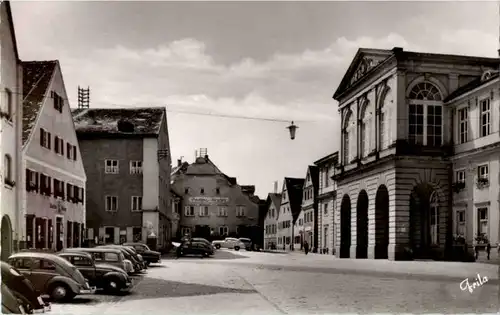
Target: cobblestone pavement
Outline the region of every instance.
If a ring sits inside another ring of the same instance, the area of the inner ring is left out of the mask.
[[[499,304],[499,294],[498,281],[493,278],[472,292],[460,290],[460,283],[464,278],[458,280],[458,272],[451,276],[432,274],[434,265],[439,272],[443,267],[438,263],[391,264],[387,262],[378,264],[371,261],[378,269],[397,266],[399,273],[381,273],[380,270],[370,273],[366,266],[361,272],[343,269],[345,263],[336,261],[325,255],[279,255],[267,253],[239,252],[221,250],[212,258],[205,259],[195,258],[166,259],[159,265],[151,267],[129,294],[117,297],[101,295],[77,297],[73,303],[63,304],[54,304],[52,313],[60,314],[208,314],[314,314],[363,313],[497,313]],[[431,275],[418,274],[409,277],[405,270],[427,270]],[[481,277],[493,270],[477,264]],[[462,264],[462,269],[469,270],[463,274],[472,273],[474,264]],[[350,268],[364,266],[360,263],[351,263]],[[473,273],[469,280],[470,285],[475,281]],[[459,265],[452,268],[459,269]]]

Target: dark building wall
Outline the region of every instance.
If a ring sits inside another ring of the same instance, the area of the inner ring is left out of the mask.
[[[164,115],[158,139],[158,150],[167,150],[165,156],[159,160],[159,196],[160,226],[166,229],[167,239],[173,238],[172,231],[172,224],[168,221],[172,219],[172,209],[170,189],[171,183],[171,159],[169,139],[168,129],[166,116]]]
[[[131,160],[143,160],[143,141],[141,138],[135,139],[125,138],[127,139],[103,139],[79,140],[80,151],[87,176],[86,203],[86,212],[87,228],[94,228],[94,235],[98,235],[99,227],[106,226],[113,226],[123,228],[133,226],[141,227],[142,217],[141,212],[131,212],[131,196],[143,196],[143,178],[142,174],[130,174],[129,166]],[[118,210],[115,212],[109,212],[105,211],[105,195],[118,196]],[[113,159],[119,161],[119,174],[105,174],[105,159]]]

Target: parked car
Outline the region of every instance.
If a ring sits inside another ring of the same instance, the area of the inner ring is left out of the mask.
[[[11,290],[15,297],[21,300],[24,310],[28,313],[42,313],[50,311],[51,307],[49,303],[44,302],[39,291],[35,289],[32,283],[18,270],[6,262],[1,261],[1,271],[2,283],[6,285]]]
[[[122,245],[133,247],[137,252],[137,253],[141,254],[144,260],[148,265],[151,263],[161,263],[161,253],[156,251],[152,251],[146,244],[138,243],[125,243]]]
[[[18,270],[33,284],[34,288],[43,294],[48,294],[54,301],[69,300],[80,294],[91,294],[95,293],[95,288],[91,288],[86,280],[78,269],[66,260],[54,254],[37,252],[24,252],[11,255],[8,259],[8,263]]]
[[[139,259],[135,253],[125,246],[119,245],[109,244],[111,245],[103,245],[95,247],[97,248],[108,248],[117,249],[121,251],[127,260],[131,261],[131,262],[133,266],[134,272],[139,272],[144,269],[143,268],[142,264],[139,260]]]
[[[135,248],[128,246],[124,246],[122,245],[124,248],[129,250],[133,252],[135,256],[139,259],[139,261],[141,264],[143,268],[143,269],[147,269],[147,265],[142,256],[142,255],[137,252]]]
[[[67,260],[75,266],[84,276],[88,280],[90,285],[94,286],[98,289],[102,289],[107,292],[115,294],[123,291],[127,291],[131,289],[133,284],[132,280],[123,269],[115,266],[103,263],[98,263],[96,264],[91,254],[82,252],[64,252],[57,254],[61,257]]]
[[[214,252],[216,248],[209,241],[204,238],[200,238],[196,237],[194,238],[193,238],[190,240],[198,241],[202,242],[209,246]]]
[[[209,257],[207,256],[213,255],[213,250],[210,245],[208,245],[204,242],[191,239],[187,241],[183,241],[177,249],[177,254],[178,256],[193,255],[204,257]]]
[[[247,238],[239,238],[239,242],[240,240],[244,245],[245,243],[245,248],[247,251],[251,251],[252,249],[253,243],[251,239]]]
[[[124,254],[120,250],[112,248],[99,248],[95,247],[93,248],[66,248],[61,252],[83,252],[90,253],[96,263],[104,263],[112,265],[120,268],[124,270],[127,274],[131,274],[134,270],[131,262],[125,258]]]
[[[1,285],[1,291],[2,309],[1,307],[2,314],[28,314],[24,308],[22,304],[21,300],[15,297],[14,293],[2,282]]]
[[[223,248],[234,249],[235,251],[239,251],[239,249],[247,247],[244,243],[239,240],[235,238],[229,238],[229,237],[222,240],[213,241],[212,244],[218,249]]]

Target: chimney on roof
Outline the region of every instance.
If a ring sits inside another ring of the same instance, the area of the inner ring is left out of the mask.
[[[197,159],[198,155],[198,150],[195,150],[195,161]]]
[[[274,192],[275,194],[278,193],[278,181],[275,181],[274,184]]]
[[[183,160],[179,159],[177,161],[177,166],[180,167],[182,163],[182,161]]]

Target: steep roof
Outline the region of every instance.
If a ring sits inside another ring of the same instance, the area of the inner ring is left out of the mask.
[[[266,201],[266,206],[265,211],[263,214],[264,218],[267,214],[269,209],[269,207],[272,203],[276,209],[278,209],[277,214],[279,217],[279,211],[282,195],[281,193],[268,193],[268,195]]]
[[[285,177],[284,181],[286,186],[287,191],[289,200],[290,208],[292,212],[293,222],[294,224],[297,219],[300,213],[301,209],[303,194],[303,187],[305,179],[303,178],[293,178]]]
[[[308,168],[309,174],[310,174],[313,185],[314,188],[317,189],[319,185],[319,169],[317,166],[309,165]]]
[[[51,96],[48,90],[58,62],[57,60],[51,60],[49,61],[22,61],[23,77],[23,124],[22,141],[23,146],[29,138],[41,109],[45,99]]]
[[[10,3],[10,1],[2,1],[1,3],[0,1],[0,5],[5,5],[6,10],[7,14],[7,19],[9,23],[9,31],[10,29],[13,45],[13,47],[16,59],[17,60],[19,61],[19,57],[17,45],[17,41],[15,31],[12,14]]]
[[[73,109],[72,112],[76,131],[79,136],[125,136],[156,137],[160,132],[162,122],[167,113],[164,107],[133,107],[131,108],[85,108]],[[120,124],[124,125],[124,122],[132,128],[119,128]]]

